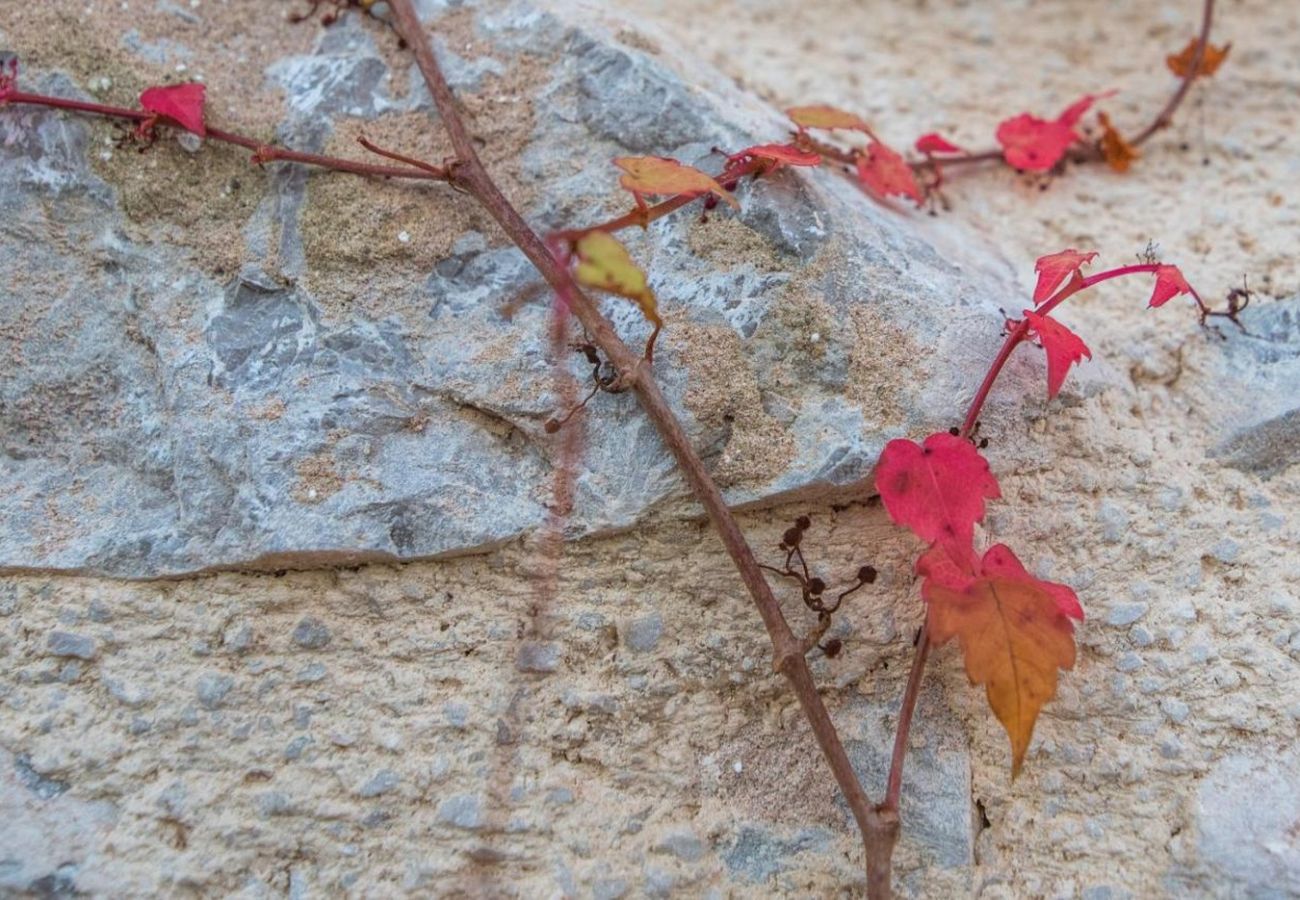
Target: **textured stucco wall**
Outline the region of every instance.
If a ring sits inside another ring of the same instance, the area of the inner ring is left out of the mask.
[[[554,599],[542,602],[533,586],[547,559],[529,543],[450,562],[137,583],[55,575],[0,578],[0,893],[72,896],[398,896],[832,896],[861,887],[860,850],[790,694],[771,672],[766,640],[715,540],[704,527],[671,519],[568,547]],[[1037,394],[1000,405],[990,418],[990,458],[1004,488],[984,536],[1017,544],[1033,570],[1076,585],[1089,617],[1079,630],[1080,662],[1040,721],[1022,778],[1009,783],[1005,738],[949,649],[935,653],[907,771],[898,881],[912,895],[1005,897],[1292,896],[1300,893],[1300,522],[1300,467],[1288,442],[1264,443],[1265,462],[1218,453],[1280,389],[1241,357],[1243,343],[1202,336],[1182,309],[1143,314],[1139,288],[1115,286],[1069,316],[1107,367],[1087,390],[1070,388],[1049,408]],[[1085,244],[1121,261],[1153,239],[1216,297],[1247,273],[1264,292],[1252,321],[1282,364],[1297,344],[1296,198],[1285,190],[1298,162],[1283,136],[1294,130],[1296,11],[1226,4],[1224,35],[1237,41],[1234,62],[1125,180],[1099,169],[1073,171],[1045,193],[1005,172],[953,184],[954,213],[928,227],[937,241],[972,228],[988,234],[1026,277],[1038,252]],[[979,146],[1000,114],[1055,108],[1084,89],[1123,84],[1122,109],[1135,122],[1169,87],[1149,71],[1190,32],[1195,4],[1164,5],[1148,16],[1124,4],[1060,3],[1030,21],[1019,4],[983,3],[950,10],[830,2],[793,6],[704,4],[727,29],[693,29],[690,48],[779,102],[827,100],[885,117],[900,136],[948,126],[959,141]],[[813,667],[869,789],[878,794],[919,606],[908,565],[916,548],[872,507],[851,503],[748,513],[742,522],[758,547],[771,547],[794,515],[812,513],[811,554],[832,575],[872,562],[882,578],[836,618],[845,652]],[[636,33],[645,47],[670,39],[650,23]],[[656,11],[671,24],[686,2]]]

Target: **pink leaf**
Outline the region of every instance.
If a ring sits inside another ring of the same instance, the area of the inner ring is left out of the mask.
[[[1048,383],[1048,394],[1049,400],[1057,395],[1071,366],[1086,358],[1091,359],[1090,350],[1078,335],[1052,317],[1027,310],[1023,314],[1030,327],[1040,340],[1047,357]]]
[[[1156,280],[1152,296],[1149,302],[1149,308],[1159,307],[1175,296],[1191,293],[1191,289],[1178,267],[1171,265],[1161,265],[1155,270]]]
[[[0,53],[0,103],[6,100],[17,90],[18,64],[18,58],[14,56],[5,57]]]
[[[199,83],[188,83],[175,85],[147,88],[140,96],[140,105],[146,110],[166,119],[201,137],[207,135],[204,120],[205,86]]]
[[[1083,252],[1072,249],[1041,257],[1035,262],[1035,269],[1039,277],[1033,296],[1034,305],[1038,306],[1051,297],[1065,280],[1096,258],[1097,252]]]
[[[919,152],[926,154],[959,154],[964,152],[961,148],[947,140],[939,134],[933,132],[920,136],[915,143],[915,149]]]
[[[896,195],[909,197],[919,205],[924,201],[910,166],[900,154],[878,141],[868,143],[865,153],[857,155],[856,166],[860,181],[872,191],[882,197]]]
[[[909,440],[891,440],[882,452],[876,472],[876,487],[892,520],[909,528],[925,541],[938,544],[953,559],[966,559],[973,543],[973,526],[984,516],[984,499],[1000,497],[999,485],[990,471],[988,463],[968,440],[943,432],[928,436],[921,446]]]

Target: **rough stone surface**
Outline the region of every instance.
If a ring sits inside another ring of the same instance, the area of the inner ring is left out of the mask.
[[[770,670],[770,647],[716,539],[699,523],[655,514],[627,530],[567,544],[554,597],[540,595],[534,577],[553,561],[527,540],[455,559],[289,571],[141,581],[49,572],[0,575],[0,896],[831,897],[862,895],[862,849],[787,687]],[[1296,736],[1300,721],[1300,465],[1243,466],[1216,452],[1238,420],[1284,398],[1251,365],[1230,366],[1246,345],[1199,334],[1188,304],[1145,311],[1145,284],[1116,281],[1061,314],[1112,373],[1045,404],[1040,358],[1027,350],[1014,361],[1033,386],[1007,384],[982,432],[1003,491],[979,540],[1012,544],[1035,573],[1075,585],[1089,616],[1078,628],[1079,658],[1040,720],[1021,777],[1009,780],[1007,741],[951,647],[932,654],[903,786],[904,826],[894,868],[900,896],[1028,898],[1271,897],[1295,895]],[[1021,5],[612,0],[587,6],[590,34],[666,65],[682,55],[707,60],[776,107],[819,99],[864,112],[891,141],[937,129],[975,148],[1009,111],[1053,112],[1084,89],[1124,88],[1108,105],[1119,125],[1139,123],[1168,96],[1162,58],[1195,31],[1196,4],[1062,3]],[[951,214],[907,218],[933,244],[982,232],[1013,265],[1019,290],[998,300],[1013,312],[1031,287],[1034,256],[1063,247],[1097,248],[1106,262],[1128,262],[1152,240],[1213,301],[1247,274],[1258,293],[1246,320],[1291,303],[1300,278],[1293,142],[1300,6],[1239,3],[1222,20],[1235,54],[1126,176],[1078,166],[1048,184],[996,170],[950,178]],[[54,0],[0,4],[0,46],[22,49],[30,72],[123,104],[145,85],[195,73],[234,104],[218,111],[252,133],[270,135],[291,119],[349,153],[350,127],[436,160],[447,150],[426,136],[426,113],[379,112],[375,96],[405,104],[408,66],[379,26],[291,29],[252,0],[190,4]],[[743,512],[739,523],[766,563],[793,517],[810,513],[809,561],[834,584],[867,562],[881,574],[834,617],[843,651],[832,661],[813,653],[814,676],[873,798],[881,795],[883,764],[921,613],[912,570],[917,545],[872,505],[812,499]],[[398,308],[407,281],[423,283],[446,257],[500,252],[493,231],[432,191],[407,205],[404,192],[373,184],[356,203],[312,177],[298,213],[304,292],[330,322],[427,318],[430,304]],[[162,144],[144,157],[112,148],[113,129],[44,118],[45,140],[82,135],[91,168],[126,206],[123,240],[149,249],[182,241],[174,267],[237,273],[249,246],[299,253],[269,228],[295,190],[233,158]],[[554,63],[494,43],[525,8],[500,12],[480,31],[471,12],[425,3],[477,131],[507,150],[490,160],[539,221],[576,221],[591,211],[526,179],[511,136],[553,127],[519,115]],[[47,439],[84,464],[81,433],[102,433],[132,398],[88,408]],[[675,298],[694,295],[696,269],[651,265],[678,341],[691,322]],[[45,220],[0,219],[20,234],[44,234],[77,197],[47,168]],[[75,488],[50,510],[28,510],[51,547],[85,523],[60,516],[86,495]],[[125,430],[119,453],[90,458],[86,490],[102,491],[104,467],[155,441]],[[93,659],[51,655],[47,637],[58,630],[95,641]],[[53,302],[51,271],[36,269],[3,288]],[[555,647],[553,672],[519,671],[520,648],[528,642]],[[762,456],[731,455],[732,489],[769,475]],[[647,651],[630,647],[628,626],[659,617],[663,634]],[[291,638],[306,617],[329,629],[330,643],[311,651]],[[263,471],[279,445],[267,438],[230,477]],[[199,704],[201,678],[233,680],[216,709]],[[667,230],[636,249],[647,260],[681,251]],[[107,508],[86,520],[124,537],[136,525]],[[601,397],[589,425],[629,415],[621,397]],[[464,276],[468,304],[515,301]],[[763,355],[763,409],[786,416]],[[1119,604],[1145,604],[1137,622],[1111,625],[1107,615]],[[140,277],[109,258],[81,278]],[[400,779],[390,791],[364,798],[359,790],[385,771]],[[180,172],[152,195],[131,173]],[[797,629],[809,626],[795,592],[779,587]],[[257,414],[295,418],[293,393]],[[327,470],[316,461],[304,468],[320,500]],[[334,388],[293,384],[310,406]],[[680,114],[650,83],[637,95]],[[700,14],[726,27],[682,27]],[[142,290],[146,323],[162,315]],[[53,373],[57,359],[23,360]]]
[[[0,567],[80,570],[122,576],[153,576],[254,563],[308,565],[349,559],[412,558],[484,548],[535,529],[544,521],[553,441],[541,428],[557,407],[545,353],[546,303],[527,303],[510,317],[502,307],[540,284],[521,254],[475,218],[446,221],[441,236],[383,229],[361,236],[363,257],[348,268],[349,245],[321,250],[325,195],[366,196],[369,186],[337,177],[275,168],[230,225],[243,233],[220,267],[205,264],[187,236],[140,218],[114,167],[99,162],[102,142],[109,126],[23,108],[0,112],[0,241],[24,251],[0,258],[2,353],[19,363],[0,372]],[[696,441],[737,503],[854,483],[868,472],[885,439],[949,422],[998,338],[996,309],[1011,285],[961,261],[989,253],[973,240],[940,252],[906,217],[873,203],[832,173],[786,173],[743,189],[744,212],[717,211],[706,224],[690,213],[657,223],[631,247],[651,273],[669,323],[656,371]],[[620,154],[660,153],[714,168],[713,146],[738,147],[782,135],[782,118],[704,67],[687,83],[657,56],[618,42],[600,26],[575,28],[531,5],[488,3],[459,19],[472,41],[472,58],[452,57],[451,74],[471,104],[509,96],[495,140],[517,143],[506,178],[530,219],[544,228],[570,227],[628,206],[609,160]],[[396,88],[410,78],[409,62],[395,73],[371,30],[349,15],[306,53],[277,59],[266,71],[267,87],[285,90],[281,139],[314,150],[361,126],[376,134],[430,108],[426,92]],[[625,527],[685,490],[671,460],[630,396],[599,398],[578,477],[573,534]],[[83,95],[88,85],[39,69],[26,76],[51,93]],[[631,305],[610,303],[617,324],[634,344],[646,334]],[[340,302],[364,294],[368,278],[384,284],[383,303]],[[170,146],[139,163],[172,164]],[[393,244],[390,260],[365,246]]]
[[[1281,302],[1247,309],[1242,318],[1245,334],[1229,325],[1222,327],[1226,345],[1222,366],[1224,393],[1215,405],[1224,412],[1220,440],[1211,453],[1229,465],[1271,478],[1300,460],[1300,391],[1295,390],[1300,381],[1300,294]]]

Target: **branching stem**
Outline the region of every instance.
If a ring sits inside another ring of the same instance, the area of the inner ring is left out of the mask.
[[[567,269],[559,264],[544,242],[503,195],[479,159],[460,112],[410,0],[391,0],[390,7],[398,34],[411,49],[452,143],[457,163],[449,170],[449,181],[474,196],[556,292],[565,298],[592,340],[635,393],[644,410],[678,464],[691,490],[704,508],[739,573],[767,629],[774,649],[775,669],[788,678],[823,753],[859,827],[867,860],[869,897],[890,897],[889,864],[898,829],[897,816],[872,805],[861,785],[811,675],[799,640],[792,632],[769,585],[726,502],[641,356],[633,352],[618,336],[610,322],[576,284]]]

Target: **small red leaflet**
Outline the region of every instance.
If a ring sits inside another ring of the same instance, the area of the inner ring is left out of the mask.
[[[1049,315],[1042,315],[1025,309],[1024,316],[1032,331],[1038,336],[1047,357],[1048,391],[1049,400],[1057,396],[1071,365],[1081,362],[1084,358],[1091,359],[1091,352],[1081,338],[1067,327]]]
[[[882,197],[896,195],[909,197],[919,206],[923,201],[923,197],[910,167],[904,158],[898,153],[879,141],[871,141],[864,152],[856,157],[857,174],[861,182],[873,192]]]
[[[182,127],[191,132],[200,136],[207,135],[204,120],[205,86],[199,83],[187,83],[178,85],[150,87],[140,94],[139,101],[143,109]]]
[[[933,132],[921,136],[916,141],[914,146],[917,151],[926,154],[959,154],[965,152],[960,148],[937,133]]]
[[[1161,306],[1174,296],[1191,293],[1191,289],[1178,267],[1171,265],[1160,265],[1155,272],[1157,280],[1148,306],[1152,308]]]
[[[1035,271],[1039,274],[1033,297],[1034,306],[1039,306],[1053,295],[1061,284],[1074,273],[1079,273],[1082,266],[1089,264],[1098,255],[1096,251],[1088,252],[1069,249],[1041,257],[1035,262]]]

